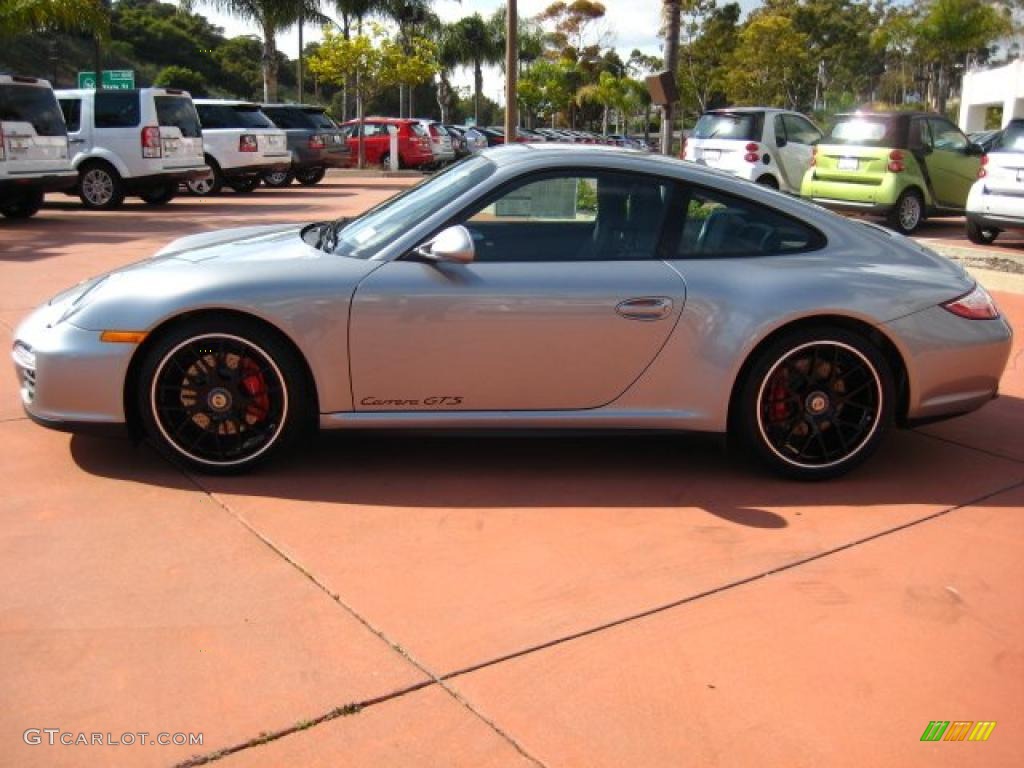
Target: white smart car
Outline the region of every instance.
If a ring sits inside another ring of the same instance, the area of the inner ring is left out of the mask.
[[[208,176],[187,182],[189,191],[198,195],[218,193],[225,184],[239,192],[250,192],[258,186],[263,174],[289,171],[291,164],[291,153],[287,145],[287,135],[262,112],[258,104],[234,100],[196,99],[194,102],[202,125],[204,158],[211,171]]]
[[[967,236],[973,243],[988,244],[993,242],[1001,231],[1008,229],[1024,230],[1024,119],[1015,119],[1010,122],[994,145],[982,159],[982,165],[978,173],[979,177],[970,190],[965,212]]]
[[[799,113],[780,109],[756,107],[744,107],[711,110],[704,113],[698,121],[691,135],[684,142],[682,158],[725,171],[748,180],[793,194],[798,194],[803,176],[811,164],[813,147],[824,135],[812,122]]]

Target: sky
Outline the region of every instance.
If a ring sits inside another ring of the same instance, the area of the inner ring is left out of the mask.
[[[647,54],[660,54],[660,7],[663,0],[603,0],[606,10],[605,25],[610,41],[624,59],[636,48]],[[503,0],[434,0],[434,10],[444,20],[449,22],[477,12],[486,17],[493,13],[496,8],[505,4]],[[259,34],[257,28],[205,6],[202,0],[195,0],[195,12],[203,14],[213,23],[224,28],[227,35]],[[503,104],[503,77],[497,68],[489,68],[484,75],[484,94]],[[279,36],[277,41],[279,49],[293,59],[297,55],[298,47],[297,31],[292,29]],[[533,16],[544,10],[553,0],[518,0],[518,12],[521,17]],[[462,87],[472,87],[472,73],[469,69],[455,72],[453,84]],[[306,28],[303,39],[308,42],[319,38],[319,30]],[[745,11],[760,4],[757,0],[738,0]],[[329,9],[332,3],[328,0],[325,4]]]

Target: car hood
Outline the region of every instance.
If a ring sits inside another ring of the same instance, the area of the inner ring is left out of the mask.
[[[282,257],[281,248],[283,243],[297,241],[303,226],[290,223],[233,228],[201,233],[180,238],[170,243],[155,253],[153,258],[168,257],[194,262],[223,257],[244,257],[249,258],[258,253],[277,253],[278,258]],[[300,253],[305,248],[295,249]]]

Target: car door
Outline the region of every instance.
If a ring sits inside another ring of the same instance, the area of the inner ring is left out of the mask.
[[[944,118],[927,118],[931,132],[932,152],[926,156],[925,161],[937,202],[944,207],[961,209],[965,207],[968,194],[977,176],[980,165],[980,157],[969,153],[970,144],[966,136],[951,122]]]
[[[367,277],[356,290],[351,311],[350,338],[351,372],[355,409],[363,411],[435,410],[560,410],[594,408],[611,402],[628,389],[657,356],[677,322],[685,300],[685,283],[662,259],[660,234],[674,188],[673,183],[646,176],[600,171],[568,170],[520,179],[454,219],[468,229],[475,243],[475,260],[469,264],[437,263],[408,257],[387,263]]]
[[[798,195],[804,174],[810,166],[813,153],[813,147],[820,139],[822,135],[814,125],[801,116],[793,114],[782,114],[775,117],[776,135],[776,145],[778,146],[780,121],[784,130],[784,143],[778,150],[780,164],[783,169],[786,183],[784,189]]]
[[[63,96],[58,100],[66,123],[68,135],[69,155],[73,164],[76,168],[79,161],[78,155],[88,151],[90,142],[91,134],[89,127],[91,123],[91,115],[84,114],[86,107],[86,100],[79,96]]]

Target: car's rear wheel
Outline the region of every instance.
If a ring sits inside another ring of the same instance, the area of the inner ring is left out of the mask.
[[[994,227],[986,227],[981,225],[974,221],[967,220],[966,225],[966,233],[969,240],[973,243],[983,245],[993,244],[1001,230]]]
[[[291,347],[273,333],[243,319],[228,317],[184,322],[165,335],[145,354],[138,379],[137,406],[146,435],[163,454],[200,471],[219,473],[245,471],[293,442],[312,422],[312,399],[301,361]]]
[[[123,203],[126,191],[124,183],[120,176],[114,168],[105,162],[91,162],[83,165],[80,170],[78,187],[80,199],[85,207],[94,210],[110,210],[118,207]]]
[[[176,196],[178,185],[175,181],[146,190],[140,194],[140,198],[146,203],[152,205],[163,205],[168,203]]]
[[[317,184],[325,177],[326,171],[326,167],[317,167],[297,171],[295,175],[296,180],[301,184],[307,186],[312,186]]]
[[[924,202],[920,193],[915,189],[911,188],[903,191],[898,198],[896,203],[887,220],[889,225],[897,231],[905,235],[913,233],[919,226],[924,217]]]
[[[761,462],[780,474],[803,480],[825,479],[844,474],[873,454],[893,418],[895,394],[892,374],[884,355],[862,336],[841,328],[825,327],[819,329],[794,331],[773,342],[758,355],[741,390],[734,424],[743,442]]]
[[[290,171],[273,171],[264,174],[262,178],[265,184],[270,187],[277,188],[281,188],[289,186],[294,178],[294,174]]]
[[[45,196],[42,191],[32,190],[24,193],[17,198],[0,204],[0,214],[7,218],[18,219],[28,219],[35,215],[42,207]]]
[[[258,186],[260,182],[259,177],[245,177],[231,180],[228,184],[236,193],[247,194],[253,192]]]
[[[221,190],[224,184],[224,177],[218,165],[211,158],[207,157],[206,162],[211,171],[205,176],[197,179],[193,179],[186,182],[186,187],[190,193],[197,196],[214,195],[218,194]]]

